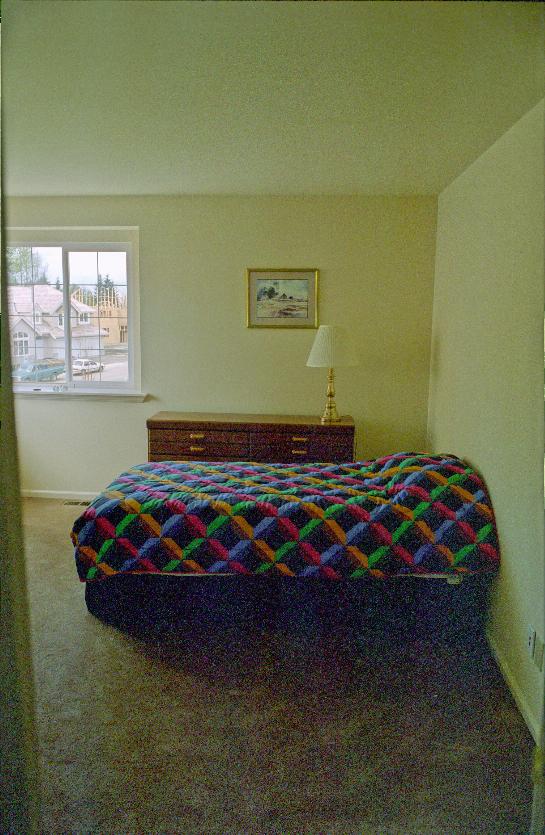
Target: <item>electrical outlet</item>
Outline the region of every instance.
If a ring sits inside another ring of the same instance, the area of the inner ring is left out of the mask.
[[[544,641],[537,635],[535,636],[534,645],[533,658],[535,666],[541,671],[543,670],[544,652]]]
[[[532,658],[534,657],[535,644],[536,640],[536,633],[532,626],[528,626],[527,633],[527,649],[529,657]]]

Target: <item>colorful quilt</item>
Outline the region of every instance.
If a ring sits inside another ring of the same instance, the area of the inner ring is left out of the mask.
[[[291,577],[358,578],[368,574],[383,579],[398,575],[483,573],[497,569],[499,562],[498,540],[493,511],[484,483],[472,468],[454,456],[402,452],[371,461],[340,464],[277,464],[186,462],[145,463],[122,473],[76,520],[71,534],[79,577],[83,581],[97,580],[121,573],[282,575]]]

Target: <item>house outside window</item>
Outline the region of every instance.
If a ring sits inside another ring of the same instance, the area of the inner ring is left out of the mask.
[[[7,246],[8,321],[12,335],[14,391],[99,393],[139,395],[140,375],[137,266],[138,248],[138,230],[133,227],[112,230],[38,229],[7,229]],[[31,370],[40,364],[40,377],[33,380]],[[91,373],[81,374],[82,360],[86,369],[94,369]],[[52,368],[48,377],[44,369]],[[108,328],[102,324],[107,318]]]

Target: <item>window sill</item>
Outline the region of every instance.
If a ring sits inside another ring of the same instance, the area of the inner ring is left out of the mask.
[[[82,390],[61,391],[41,390],[14,390],[13,394],[15,399],[30,399],[67,400],[74,399],[78,400],[113,401],[121,401],[144,402],[148,396],[146,392],[105,390],[100,391]]]

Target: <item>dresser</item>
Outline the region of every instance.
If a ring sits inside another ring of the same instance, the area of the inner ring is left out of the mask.
[[[322,425],[319,417],[288,415],[267,415],[171,412],[162,411],[147,419],[148,439],[148,461],[174,460],[284,462],[332,462],[353,461],[355,456],[354,443],[355,431],[353,418],[344,416],[339,423]]]

